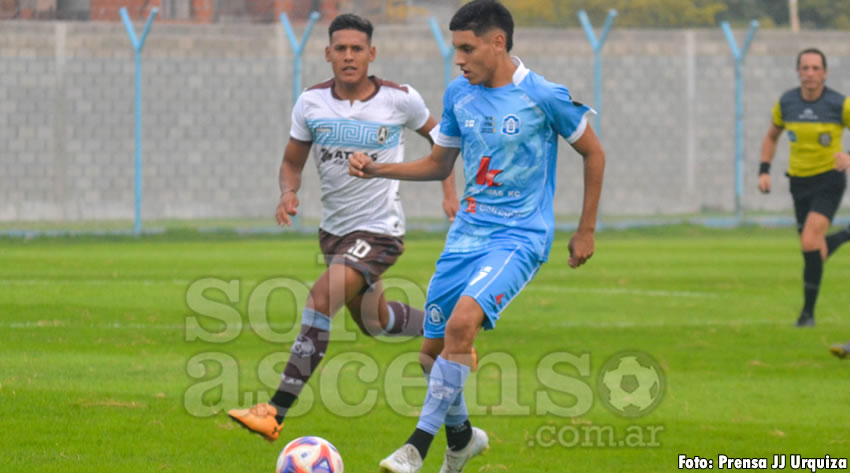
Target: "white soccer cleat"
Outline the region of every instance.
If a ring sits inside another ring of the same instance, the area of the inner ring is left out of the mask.
[[[472,458],[478,455],[483,451],[488,448],[489,440],[487,434],[483,430],[476,427],[472,427],[473,432],[470,441],[464,448],[459,451],[454,451],[447,447],[443,464],[440,473],[460,473],[467,462]]]
[[[423,465],[423,461],[417,449],[412,444],[405,444],[379,463],[382,473],[419,473]]]

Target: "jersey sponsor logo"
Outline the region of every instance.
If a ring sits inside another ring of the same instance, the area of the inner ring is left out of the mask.
[[[511,210],[502,208],[482,203],[477,206],[477,210],[481,212],[498,216],[504,218],[513,218],[523,213],[519,210]]]
[[[819,120],[819,116],[810,108],[805,108],[801,114],[799,115],[799,119],[804,120]]]
[[[469,128],[473,128],[475,125],[475,120],[465,120],[464,125],[464,127]]]
[[[488,187],[496,187],[501,186],[501,183],[495,182],[495,177],[503,171],[500,169],[489,169],[491,157],[485,156],[481,158],[481,160],[478,171],[476,175],[476,184],[481,185],[485,185]]]
[[[508,135],[510,136],[518,134],[520,131],[520,121],[519,117],[513,114],[509,114],[504,117],[501,130],[502,134]]]
[[[431,304],[427,309],[427,316],[431,324],[435,325],[439,325],[445,321],[445,318],[442,310],[440,306],[436,304]]]
[[[319,159],[320,163],[324,164],[330,161],[334,164],[348,166],[349,162],[349,158],[353,155],[354,151],[334,150],[323,147],[319,149]],[[378,152],[367,154],[374,161],[378,160]]]
[[[832,137],[830,133],[828,132],[824,132],[819,135],[818,140],[819,144],[820,144],[825,147],[829,147],[831,145],[832,141]]]
[[[483,119],[483,123],[481,129],[481,133],[486,133],[490,134],[494,133],[496,125],[495,124],[495,117],[491,116],[484,116]]]
[[[472,214],[476,213],[476,209],[477,203],[474,197],[467,197],[466,199],[467,203],[467,207],[466,212]]]

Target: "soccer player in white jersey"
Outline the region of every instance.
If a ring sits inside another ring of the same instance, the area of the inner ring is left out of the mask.
[[[430,155],[417,161],[400,164],[376,163],[360,152],[350,158],[352,176],[415,180],[437,180],[448,176],[458,155],[462,153],[466,180],[461,209],[450,229],[427,293],[425,335],[420,360],[429,377],[427,393],[417,427],[404,445],[379,463],[383,472],[416,473],[422,469],[423,460],[437,431],[445,423],[448,446],[440,473],[459,473],[467,462],[489,445],[486,432],[470,425],[462,391],[471,366],[473,341],[481,328],[493,329],[502,311],[533,277],[547,258],[554,234],[553,198],[555,187],[558,135],[563,136],[584,159],[584,192],[582,213],[577,231],[569,242],[570,267],[582,266],[594,253],[594,232],[606,156],[586,117],[594,111],[572,99],[566,87],[545,80],[509,54],[512,44],[513,22],[510,12],[496,0],[475,0],[458,9],[451,21],[452,40],[457,52],[456,63],[464,73],[446,89],[438,137]]]
[[[371,43],[373,27],[368,20],[350,13],[335,17],[329,27],[330,44],[324,51],[333,71],[333,78],[303,91],[293,108],[291,130],[280,171],[280,200],[276,213],[278,224],[289,225],[297,210],[302,171],[312,148],[320,179],[323,209],[319,233],[320,246],[328,267],[314,284],[302,316],[301,330],[294,343],[278,389],[269,403],[260,403],[249,409],[233,409],[228,415],[245,427],[271,441],[278,438],[285,416],[323,357],[328,346],[331,317],[345,305],[364,335],[422,335],[424,312],[400,302],[384,300],[380,277],[402,254],[405,223],[396,180],[364,181],[348,175],[349,156],[360,151],[377,163],[397,163],[403,161],[404,145],[403,127],[411,128],[431,142],[429,132],[436,124],[419,93],[409,85],[400,85],[368,75],[369,64],[375,59],[376,49]],[[452,221],[459,206],[452,176],[443,181],[443,209]]]

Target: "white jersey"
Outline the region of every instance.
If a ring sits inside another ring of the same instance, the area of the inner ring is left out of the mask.
[[[362,101],[341,100],[333,93],[333,79],[305,90],[297,100],[292,113],[291,137],[302,142],[312,142],[312,149],[321,182],[322,210],[320,228],[339,237],[357,230],[402,237],[405,230],[404,215],[398,190],[399,181],[387,179],[361,179],[348,174],[350,156],[357,151],[363,152],[379,163],[396,163],[404,161],[404,136],[402,127],[418,130],[427,123],[430,113],[419,93],[408,85],[401,86],[394,83],[371,77],[378,88],[373,95]]]

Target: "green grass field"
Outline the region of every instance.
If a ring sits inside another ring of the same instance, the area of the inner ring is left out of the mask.
[[[349,473],[377,472],[377,462],[401,444],[413,428],[425,388],[414,361],[419,341],[391,342],[364,338],[342,317],[337,317],[329,353],[277,443],[271,444],[233,425],[222,410],[269,397],[277,383],[300,312],[295,303],[320,272],[314,238],[270,236],[246,239],[185,234],[133,238],[0,240],[0,444],[3,448],[2,472],[272,472],[279,451],[289,439],[308,434],[329,438],[340,450]],[[491,449],[466,467],[471,472],[664,472],[677,470],[679,453],[717,460],[717,455],[766,458],[775,454],[850,457],[850,360],[842,362],[828,354],[829,344],[850,340],[850,249],[845,248],[827,262],[815,329],[793,328],[801,302],[801,259],[793,229],[712,230],[678,227],[599,234],[596,254],[587,266],[575,271],[566,266],[568,234],[558,235],[549,264],[504,313],[496,330],[479,336],[477,345],[483,368],[472,376],[466,394],[473,408],[472,422],[490,433]],[[667,387],[658,407],[641,418],[626,418],[613,413],[601,403],[597,377],[611,355],[628,350],[646,352],[662,366]],[[442,236],[412,235],[401,261],[386,276],[395,295],[409,294],[418,305],[442,246]],[[446,442],[440,433],[422,471],[437,472]]]

